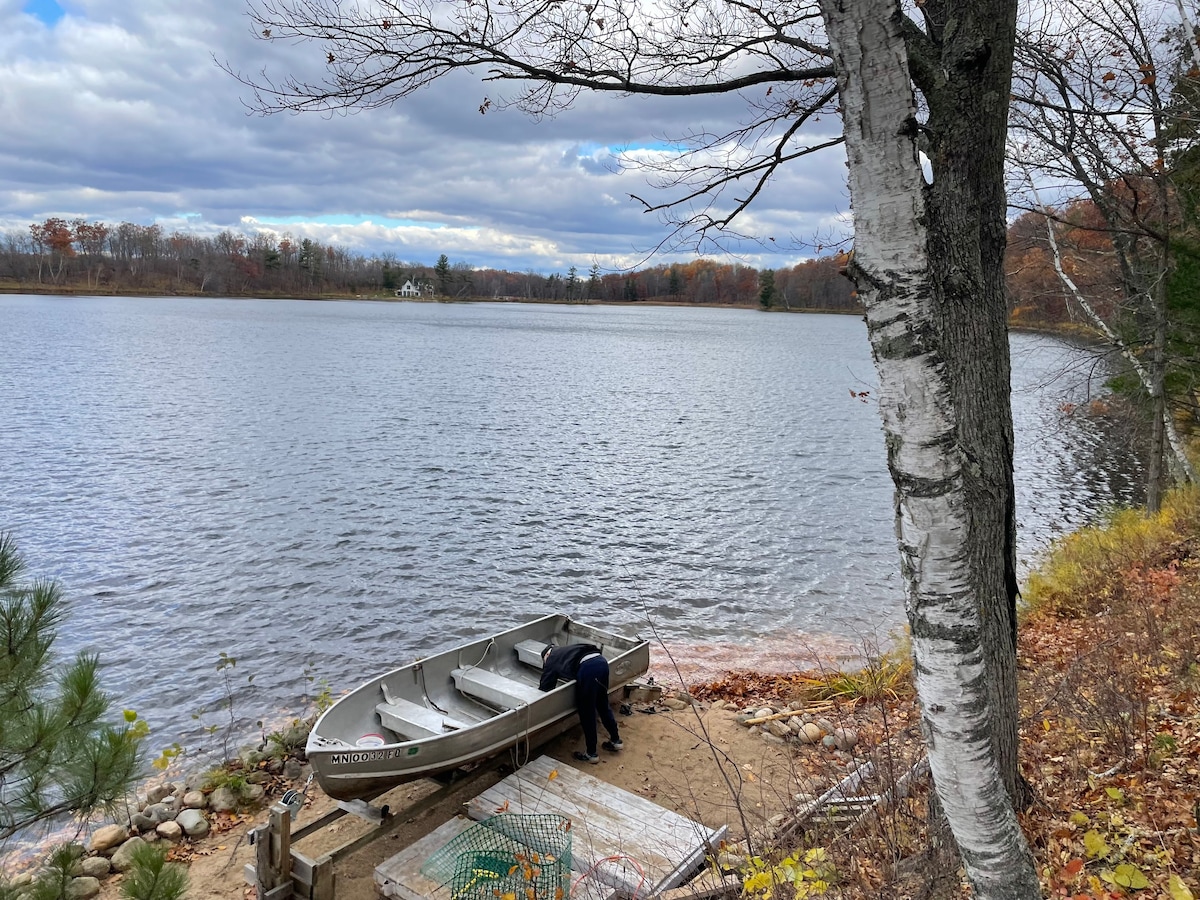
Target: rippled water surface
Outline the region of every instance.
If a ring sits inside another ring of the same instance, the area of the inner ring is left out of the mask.
[[[61,646],[101,649],[110,692],[148,718],[163,743],[198,741],[193,713],[224,695],[214,663],[222,651],[233,657],[240,714],[297,709],[313,675],[339,690],[438,647],[552,610],[657,635],[689,662],[750,665],[806,643],[836,647],[886,633],[904,618],[879,419],[871,397],[875,378],[862,321],[852,317],[783,315],[708,309],[0,296],[0,460],[0,527],[14,532],[33,573],[59,577],[72,606]],[[1062,529],[1077,526],[1102,507],[1130,496],[1136,467],[1089,418],[1064,412],[1089,392],[1081,353],[1049,337],[1013,336],[1021,557],[1028,562]]]

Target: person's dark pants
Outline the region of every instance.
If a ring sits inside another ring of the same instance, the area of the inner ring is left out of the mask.
[[[619,740],[618,726],[608,700],[609,676],[609,662],[601,655],[581,662],[576,679],[576,706],[584,735],[586,754],[594,757],[598,752],[597,713],[613,741]]]

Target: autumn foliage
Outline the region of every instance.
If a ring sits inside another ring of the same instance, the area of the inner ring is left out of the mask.
[[[1131,897],[1180,900],[1200,898],[1200,572],[1200,489],[1171,492],[1157,516],[1130,509],[1061,540],[1027,583],[1019,639],[1022,773],[1034,798],[1020,818],[1036,857],[1044,896],[1069,900],[1124,900]],[[921,757],[920,708],[895,679],[909,674],[889,664],[886,654],[863,671],[772,674],[737,672],[690,690],[698,700],[731,700],[741,707],[832,697],[836,724],[854,729],[878,771],[901,773]],[[809,827],[798,841],[774,848],[779,858],[795,858],[820,846],[837,875],[822,893],[830,897],[925,897],[936,882],[939,896],[969,896],[968,888],[952,865],[947,873],[931,861],[927,812],[928,784],[923,784],[874,820],[849,832]],[[844,777],[821,752],[800,750],[795,765],[823,787]]]
[[[660,264],[634,271],[602,272],[597,266],[583,274],[573,267],[566,273],[515,272],[476,267],[463,260],[440,267],[417,261],[400,261],[392,255],[364,256],[310,239],[264,232],[241,234],[226,229],[209,237],[126,222],[113,226],[100,222],[50,218],[23,231],[0,235],[0,286],[16,291],[42,285],[64,290],[100,290],[107,293],[177,293],[249,296],[375,295],[390,296],[405,282],[438,284],[443,294],[462,299],[492,298],[549,302],[649,302],[754,307],[760,304],[760,271],[750,266],[701,258],[678,264]],[[842,254],[804,261],[774,270],[775,308],[789,310],[860,311],[851,284],[842,273],[847,259]]]

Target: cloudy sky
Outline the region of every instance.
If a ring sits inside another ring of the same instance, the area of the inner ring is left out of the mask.
[[[478,110],[490,88],[462,73],[386,108],[349,115],[248,115],[248,91],[215,63],[252,75],[263,70],[275,78],[319,65],[324,52],[315,45],[290,46],[255,40],[242,0],[0,0],[0,230],[19,229],[50,216],[148,224],[206,234],[228,228],[248,233],[261,228],[343,245],[366,254],[390,252],[400,260],[431,263],[443,252],[454,262],[546,273],[596,264],[607,270],[639,265],[668,232],[656,216],[643,212],[630,193],[660,201],[645,172],[620,170],[616,155],[667,153],[671,139],[696,129],[733,127],[746,98],[629,99],[585,97],[557,117],[536,122],[514,109]],[[737,248],[741,260],[759,267],[787,265],[813,254],[811,243],[842,227],[848,206],[842,151],[837,148],[791,167],[756,204],[741,228],[771,241]],[[666,252],[651,263],[691,257]]]

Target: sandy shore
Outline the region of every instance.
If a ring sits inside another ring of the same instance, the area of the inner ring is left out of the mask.
[[[770,742],[737,723],[735,710],[697,708],[674,711],[642,705],[620,720],[625,748],[618,754],[603,752],[601,764],[574,763],[570,754],[581,745],[577,727],[540,750],[565,765],[577,765],[587,773],[710,826],[729,825],[731,841],[744,837],[746,829],[762,829],[771,817],[782,812],[794,793],[813,791],[812,777],[795,765],[791,748]],[[341,861],[336,868],[338,900],[372,900],[376,897],[374,867],[460,812],[464,803],[512,771],[512,759],[503,759],[500,766],[450,792],[442,800]],[[244,865],[253,861],[254,851],[245,838],[249,829],[267,818],[264,810],[198,842],[191,853],[189,900],[253,896],[243,875]],[[373,828],[366,821],[348,815],[295,845],[310,858],[325,854]],[[378,800],[405,817],[407,808],[441,789],[443,785],[427,780],[400,787]],[[301,827],[336,806],[313,785],[295,827]],[[120,897],[120,877],[105,881],[101,898]]]

